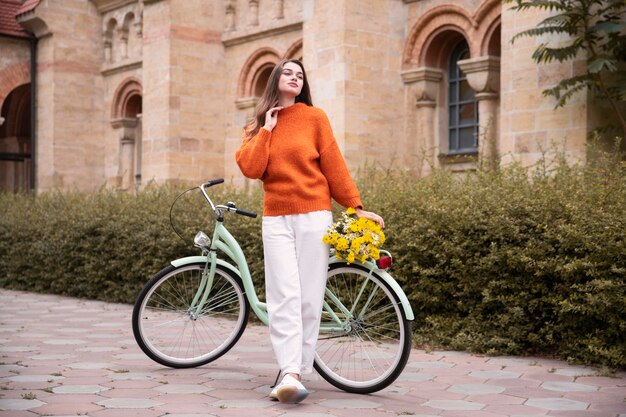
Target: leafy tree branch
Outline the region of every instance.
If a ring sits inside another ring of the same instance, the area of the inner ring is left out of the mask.
[[[543,91],[544,96],[553,97],[557,100],[556,108],[564,106],[576,93],[589,89],[595,93],[597,98],[606,100],[619,123],[624,138],[626,138],[626,119],[623,108],[623,103],[626,97],[626,0],[563,0],[559,1],[541,0],[503,0],[504,3],[515,3],[512,9],[518,11],[537,10],[548,11],[551,15],[540,22],[536,27],[525,30],[512,37],[512,42],[524,37],[549,37],[564,36],[569,40],[562,46],[550,46],[547,41],[541,43],[533,53],[532,59],[538,63],[563,62],[585,57],[586,67],[584,72],[562,80],[556,85]]]

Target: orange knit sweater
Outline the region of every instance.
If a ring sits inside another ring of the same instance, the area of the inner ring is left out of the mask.
[[[351,177],[335,139],[327,117],[323,110],[301,103],[297,103],[281,110],[278,114],[278,121],[272,132],[263,128],[252,138],[244,141],[236,153],[236,160],[243,174],[249,178],[262,180],[264,187],[264,216],[277,216],[304,213],[321,210],[331,210],[331,197],[344,207],[363,207],[358,190]]]

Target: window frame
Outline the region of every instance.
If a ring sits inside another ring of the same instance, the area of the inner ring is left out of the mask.
[[[469,46],[465,40],[461,40],[453,49],[449,59],[448,68],[447,111],[448,109],[447,134],[448,146],[447,155],[466,155],[478,153],[479,140],[478,136],[479,120],[478,102],[475,96],[475,91],[467,84],[467,86],[472,92],[472,99],[461,100],[461,86],[463,82],[467,83],[467,79],[459,67],[458,62],[463,55],[469,52]],[[461,129],[473,128],[474,145],[471,147],[461,147],[460,138]],[[461,106],[471,104],[474,106],[474,115],[471,123],[461,123]],[[454,114],[454,124],[452,122]],[[451,97],[455,98],[454,102]]]

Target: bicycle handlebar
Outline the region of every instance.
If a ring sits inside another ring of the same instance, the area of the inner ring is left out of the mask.
[[[238,214],[253,218],[254,218],[258,217],[256,213],[241,209],[238,209],[238,207],[235,211],[236,214]]]
[[[219,178],[217,179],[211,180],[201,185],[202,188],[206,188],[210,187],[214,185],[220,184],[224,182],[224,180],[223,178]]]
[[[256,218],[257,214],[253,212],[237,208],[234,203],[230,202],[225,205],[217,205],[216,207],[206,193],[205,189],[210,187],[214,185],[220,184],[224,182],[224,178],[217,178],[219,179],[214,179],[200,185],[199,187],[201,191],[205,198],[212,208],[217,214],[221,219],[221,211],[224,210],[249,217]]]

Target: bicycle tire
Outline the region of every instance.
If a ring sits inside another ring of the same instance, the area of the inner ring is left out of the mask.
[[[412,343],[411,323],[407,318],[397,296],[387,283],[374,272],[370,276],[367,268],[355,264],[337,263],[329,268],[325,301],[334,313],[323,310],[314,364],[315,369],[324,379],[337,388],[352,393],[366,394],[378,391],[388,386],[396,380],[406,365],[410,354]],[[349,313],[340,311],[329,295],[329,291],[336,295],[342,305],[349,309]]]
[[[178,267],[168,266],[151,278],[141,291],[134,306],[132,317],[132,326],[135,339],[145,354],[158,363],[173,368],[190,368],[200,366],[215,360],[232,348],[242,335],[248,321],[250,308],[239,277],[232,271],[218,264],[212,287],[202,311],[194,319],[190,311],[191,302],[197,290],[205,266],[203,262]]]

